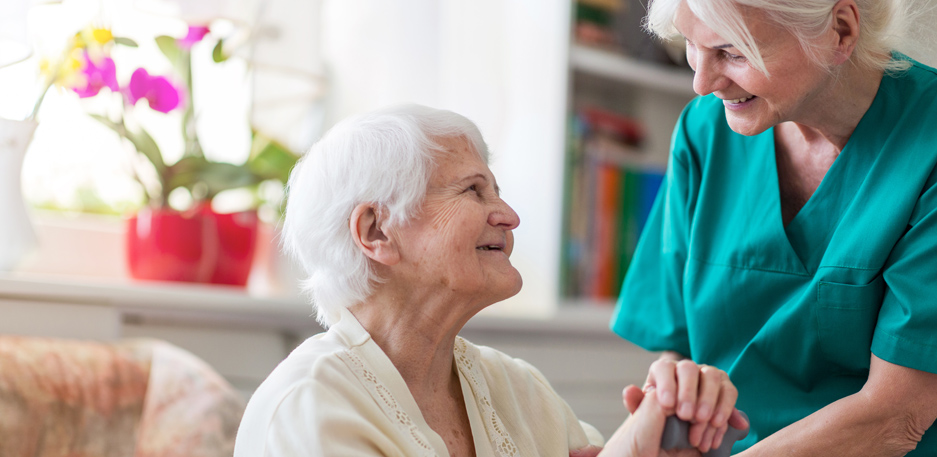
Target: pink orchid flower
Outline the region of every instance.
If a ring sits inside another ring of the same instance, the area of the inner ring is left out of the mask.
[[[143,68],[139,68],[132,74],[128,88],[128,96],[130,104],[134,105],[141,99],[146,99],[150,107],[155,110],[163,113],[167,113],[180,105],[180,94],[178,89],[166,78],[162,76],[152,76]]]
[[[97,95],[102,88],[106,87],[115,92],[119,91],[119,87],[116,76],[116,67],[114,61],[109,57],[103,57],[99,62],[95,62],[86,51],[83,56],[83,67],[81,71],[84,77],[84,85],[80,87],[74,87],[73,90],[78,94],[80,98],[85,98]]]
[[[178,46],[183,49],[187,50],[191,49],[194,44],[202,40],[209,32],[209,26],[189,25],[187,35],[183,38],[177,41]]]

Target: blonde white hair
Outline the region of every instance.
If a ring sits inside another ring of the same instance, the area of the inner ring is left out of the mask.
[[[288,196],[281,240],[286,251],[299,261],[307,276],[301,281],[301,288],[310,298],[318,320],[326,328],[339,320],[340,309],[364,301],[380,281],[370,264],[370,260],[357,247],[350,232],[349,219],[353,209],[360,203],[373,203],[387,213],[389,226],[406,223],[421,207],[434,166],[434,157],[447,151],[437,142],[442,138],[463,137],[487,163],[490,154],[476,125],[466,118],[453,112],[416,105],[399,105],[348,118],[335,125],[308,151],[291,172],[288,187]]]
[[[744,19],[743,11],[746,7],[763,11],[771,21],[791,32],[800,42],[806,54],[815,62],[822,65],[817,38],[832,25],[832,9],[838,0],[651,0],[644,26],[652,33],[666,40],[677,38],[679,34],[673,23],[674,17],[681,4],[685,1],[693,13],[706,25],[734,46],[757,69],[768,76],[762,56]],[[901,47],[908,34],[903,32],[915,14],[912,2],[895,0],[856,0],[859,12],[859,39],[850,59],[856,65],[867,68],[894,71],[906,69],[909,65],[908,61],[891,59],[891,52]]]

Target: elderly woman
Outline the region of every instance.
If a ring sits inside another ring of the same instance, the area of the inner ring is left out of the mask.
[[[752,433],[734,448],[743,455],[828,456],[937,455],[937,432],[925,432],[937,417],[937,106],[937,71],[892,50],[888,40],[902,24],[897,0],[653,0],[649,8],[648,27],[662,37],[684,37],[698,97],[685,108],[674,132],[668,174],[624,285],[612,329],[623,337],[650,350],[668,350],[648,376],[664,406],[673,406],[686,395],[670,381],[682,379],[674,361],[685,357],[725,369],[739,388],[739,408],[750,414]]]
[[[517,214],[499,197],[498,186],[487,164],[488,151],[475,125],[455,113],[416,106],[401,106],[363,115],[337,124],[312,149],[292,173],[283,235],[285,244],[302,263],[309,276],[302,284],[312,297],[319,321],[329,330],[308,339],[274,370],[251,398],[238,433],[235,456],[568,456],[573,450],[593,456],[603,440],[595,429],[582,423],[534,367],[489,348],[476,346],[457,336],[464,324],[482,309],[519,292],[522,279],[509,260],[513,245],[512,230],[520,223]],[[629,405],[641,405],[609,442],[602,455],[657,456],[665,417],[674,410],[661,407],[654,397],[631,385],[623,394]],[[713,389],[693,404],[732,414],[736,392],[723,371],[694,365],[686,367],[700,378],[690,388],[705,384]],[[704,452],[713,442],[694,441]],[[734,414],[736,428],[747,426]],[[700,455],[697,448],[679,455]]]

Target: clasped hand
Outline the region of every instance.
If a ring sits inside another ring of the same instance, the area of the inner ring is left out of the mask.
[[[670,355],[665,355],[651,365],[646,383],[643,390],[631,384],[623,390],[623,402],[631,415],[607,442],[605,448],[590,447],[571,452],[570,457],[614,456],[637,457],[679,456],[684,457],[698,456],[720,446],[729,425],[743,430],[748,428],[748,423],[734,406],[738,397],[738,391],[724,371],[708,365],[699,365],[687,359],[679,360]],[[661,450],[660,446],[665,420],[671,414],[690,422],[689,441],[695,448],[683,450]]]

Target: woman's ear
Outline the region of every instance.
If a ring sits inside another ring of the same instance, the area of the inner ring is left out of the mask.
[[[832,12],[832,28],[835,33],[836,38],[834,63],[837,65],[844,63],[850,58],[858,42],[860,31],[860,14],[855,0],[839,0],[834,6]]]
[[[399,262],[400,258],[396,243],[391,234],[386,230],[386,212],[378,205],[374,203],[361,203],[353,209],[349,222],[349,226],[354,242],[368,258],[385,265],[393,265]]]

